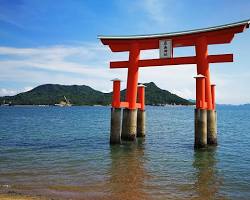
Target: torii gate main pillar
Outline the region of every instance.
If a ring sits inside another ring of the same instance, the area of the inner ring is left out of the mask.
[[[197,77],[196,85],[198,85],[197,90],[196,88],[196,93],[205,92],[203,99],[199,99],[201,96],[196,97],[196,101],[202,101],[202,105],[196,104],[195,115],[195,142],[194,147],[197,148],[206,147],[206,145],[217,145],[217,118],[215,108],[215,102],[214,97],[215,89],[214,85],[212,88],[210,81],[210,74],[208,58],[208,49],[207,39],[205,36],[197,38],[195,46],[197,62],[197,74],[203,75],[201,77]],[[204,84],[198,79],[204,79]]]
[[[140,53],[140,50],[137,43],[132,43],[130,47],[129,56],[128,69],[127,84],[126,101],[128,104],[128,108],[123,109],[123,119],[121,137],[124,140],[132,141],[136,139],[137,127],[137,95],[138,75],[139,67],[138,65]]]

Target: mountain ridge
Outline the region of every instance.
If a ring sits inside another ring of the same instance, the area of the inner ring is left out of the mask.
[[[112,97],[112,92],[106,93],[96,90],[86,85],[71,85],[49,84],[43,84],[45,85],[40,85],[27,92],[23,92],[13,96],[8,96],[0,97],[0,103],[6,102],[15,105],[54,105],[64,100],[65,95],[73,105],[110,105]],[[193,103],[168,91],[169,90],[164,90],[156,86],[156,84],[152,82],[148,83],[144,83],[145,87],[145,95],[146,105],[163,105],[167,104],[180,105],[193,105]],[[124,101],[126,92],[126,89],[121,91],[121,101]]]

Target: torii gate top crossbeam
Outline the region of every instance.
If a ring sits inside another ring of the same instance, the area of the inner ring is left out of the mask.
[[[208,28],[191,30],[187,31],[179,32],[168,33],[158,34],[142,35],[120,36],[98,36],[104,45],[109,45],[110,49],[114,52],[130,51],[130,45],[135,42],[138,42],[140,50],[153,49],[159,49],[159,39],[171,39],[173,43],[173,47],[194,46],[197,38],[204,37],[204,35],[207,39],[207,45],[213,44],[217,44],[230,43],[234,36],[234,34],[238,33],[243,32],[245,28],[249,28],[250,19],[243,21],[224,25],[220,26],[216,26]]]

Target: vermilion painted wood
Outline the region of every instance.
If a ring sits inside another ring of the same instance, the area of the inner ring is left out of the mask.
[[[141,103],[136,103],[136,108],[141,109],[142,106]]]
[[[211,86],[212,102],[213,106],[213,110],[217,109],[216,108],[215,97],[215,86],[213,83]]]
[[[128,70],[127,87],[126,96],[126,100],[129,104],[129,109],[136,109],[137,92],[138,78],[138,64],[140,52],[139,48],[137,43],[133,43],[131,46],[130,52],[129,55]]]
[[[159,66],[167,65],[171,65],[188,64],[196,64],[194,55],[193,57],[185,57],[173,58],[159,59],[155,59],[139,60],[138,62],[138,66],[141,67]],[[128,61],[117,61],[115,62],[110,62],[110,68],[128,68]]]
[[[120,107],[124,108],[128,108],[129,104],[128,102],[120,102]]]
[[[205,37],[200,37],[202,38],[197,39],[195,48],[196,52],[197,62],[197,73],[200,74],[201,74],[206,77],[205,82],[205,97],[207,105],[207,109],[210,110],[212,110],[212,102],[211,91],[210,76],[208,59],[208,47],[207,42]],[[197,92],[199,92],[198,90]]]
[[[139,60],[139,67],[145,67],[160,66],[175,65],[192,64],[196,64],[196,56],[191,56],[189,57],[179,57],[173,58],[157,59],[153,59]],[[216,63],[229,62],[233,62],[233,54],[223,54],[219,55],[209,55],[207,58],[209,63]],[[118,68],[128,68],[128,61],[113,61],[111,62],[110,63],[110,67],[111,69]]]
[[[129,103],[127,102],[120,102],[120,108],[129,108]],[[141,108],[141,103],[136,103],[136,108],[140,108],[139,109]]]
[[[206,109],[207,107],[207,105],[205,101],[205,77],[196,77],[196,108],[199,109]]]
[[[141,110],[145,110],[145,87],[143,86],[138,86],[138,100],[141,106],[140,108]]]
[[[232,40],[234,36],[234,34],[226,34],[215,37],[217,36],[212,36],[207,38],[209,44],[221,44],[230,43]],[[143,42],[139,42],[139,44],[140,50],[157,49],[159,48],[159,39],[151,39],[151,40]],[[186,39],[174,39],[172,40],[173,46],[174,48],[179,47],[194,46],[195,44],[195,40],[197,40],[192,38],[188,40]],[[110,42],[110,45],[109,45],[113,53],[114,52],[119,52],[128,51],[130,44],[128,43],[116,43]]]
[[[102,43],[105,45],[109,45],[110,49],[115,52],[124,51],[129,51],[130,49],[131,44],[136,43],[134,42],[138,43],[139,47],[140,50],[151,49],[155,49],[159,48],[159,40],[162,39],[171,39],[173,43],[173,47],[194,46],[197,39],[198,38],[202,37],[206,37],[207,39],[207,45],[216,44],[230,43],[234,36],[234,34],[242,32],[246,26],[247,25],[242,25],[240,26],[234,27],[217,30],[205,32],[190,34],[186,34],[177,36],[167,37],[150,38],[136,39],[101,39]]]
[[[218,63],[229,62],[233,62],[233,54],[223,54],[219,55],[208,55],[207,57],[208,63]]]
[[[120,82],[122,81],[118,80],[114,80],[113,83],[113,90],[112,103],[112,107],[116,108],[120,108]]]

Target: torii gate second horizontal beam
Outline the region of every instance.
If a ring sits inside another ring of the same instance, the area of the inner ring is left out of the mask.
[[[192,56],[188,57],[179,57],[171,58],[153,59],[139,60],[139,64],[138,62],[139,67],[159,66],[170,65],[174,65],[191,64],[195,64],[197,63],[196,58],[196,56]],[[229,62],[233,62],[233,54],[222,54],[218,55],[208,55],[207,58],[209,63],[218,63]],[[128,61],[112,61],[114,62],[110,62],[110,67],[111,69],[118,68],[128,68]]]

